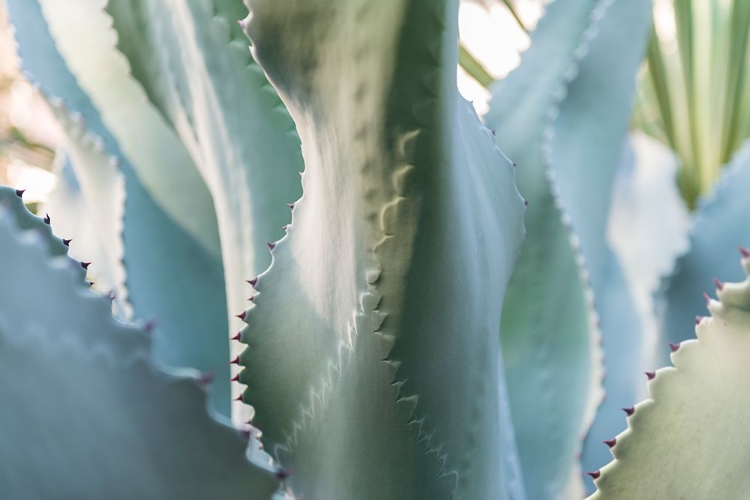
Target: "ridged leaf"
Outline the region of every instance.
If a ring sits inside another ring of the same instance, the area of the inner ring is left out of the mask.
[[[578,64],[578,73],[567,87],[566,96],[559,105],[558,114],[552,126],[554,131],[549,144],[550,168],[555,175],[560,195],[580,239],[581,249],[586,259],[600,320],[606,366],[604,386],[606,394],[584,446],[582,461],[584,470],[596,470],[608,460],[607,447],[601,442],[609,439],[624,426],[622,408],[632,406],[637,399],[637,388],[643,376],[643,352],[642,327],[633,298],[621,267],[607,241],[607,228],[614,180],[631,119],[636,74],[642,62],[648,37],[652,4],[650,0],[609,0],[601,3],[589,36],[593,37],[587,45],[587,50]]]
[[[240,381],[248,385],[243,399],[256,407],[255,420],[269,449],[293,472],[286,486],[300,497],[333,499],[426,499],[523,497],[507,406],[499,346],[500,306],[522,236],[523,203],[516,189],[511,163],[495,148],[490,132],[480,124],[469,104],[459,98],[456,87],[458,1],[390,0],[383,2],[318,0],[302,3],[259,0],[250,2],[252,14],[246,25],[257,58],[284,99],[300,131],[306,165],[303,198],[295,205],[288,235],[274,247],[272,267],[258,279],[255,306],[247,313]]]
[[[579,498],[583,492],[578,461],[582,440],[601,398],[600,380],[602,373],[593,309],[583,261],[574,233],[547,172],[548,160],[544,152],[549,139],[555,108],[575,67],[576,50],[584,43],[584,35],[591,24],[590,15],[596,3],[592,0],[557,0],[549,5],[532,36],[531,48],[523,54],[521,65],[491,89],[493,96],[485,121],[496,133],[498,144],[517,164],[519,189],[530,201],[525,221],[528,234],[504,303],[501,336],[512,412],[526,488],[531,499]]]
[[[110,317],[110,301],[90,290],[81,277],[79,263],[63,255],[50,254],[48,228],[38,217],[30,231],[21,231],[16,221],[31,217],[22,205],[9,206],[16,194],[8,187],[0,187],[0,280],[0,376],[7,382],[0,386],[0,460],[0,492],[6,498],[116,498],[120,499],[233,498],[250,495],[254,498],[269,498],[276,488],[273,472],[250,464],[245,455],[247,440],[237,431],[213,419],[205,409],[206,397],[193,372],[163,372],[152,366],[149,336]]]
[[[738,246],[750,246],[750,227],[747,222],[747,215],[750,208],[750,201],[747,196],[746,189],[750,182],[750,143],[746,143],[723,170],[723,176],[717,184],[713,193],[701,200],[690,235],[690,250],[676,262],[674,273],[666,279],[662,291],[657,296],[658,312],[660,324],[658,344],[655,359],[650,360],[651,366],[662,366],[668,359],[670,350],[668,343],[678,343],[687,338],[693,319],[704,311],[705,303],[700,292],[713,290],[712,277],[721,281],[740,279],[742,274],[730,263],[737,252]]]
[[[156,197],[145,186],[130,156],[123,153],[116,135],[107,128],[97,106],[129,107],[130,118],[116,125],[128,138],[129,151],[138,147],[137,138],[145,130],[144,149],[156,147],[151,137],[164,137],[170,130],[163,124],[145,119],[150,115],[158,120],[159,115],[144,109],[148,105],[138,92],[109,95],[110,88],[99,89],[92,85],[101,99],[94,104],[80,87],[61,56],[48,30],[38,1],[8,0],[10,18],[13,23],[23,70],[54,106],[74,116],[80,114],[76,128],[89,131],[67,135],[72,146],[84,135],[93,143],[103,142],[106,156],[114,156],[125,180],[125,215],[122,223],[127,297],[139,321],[157,320],[154,351],[157,361],[174,366],[189,366],[216,374],[211,398],[216,410],[229,414],[229,344],[226,333],[228,326],[223,271],[218,249],[218,234],[215,220],[211,223],[212,204],[202,180],[196,175],[180,177],[179,172],[189,172],[193,165],[182,163],[187,157],[176,139],[163,145],[165,156],[171,159],[145,165],[164,177],[163,182],[152,184],[151,188],[162,186]],[[72,17],[64,12],[55,21],[56,33],[84,75],[111,69],[111,79],[125,79],[125,63],[121,56],[114,62],[102,57],[81,61],[87,55],[117,54],[112,45],[114,40],[106,24],[96,24],[97,19],[107,21],[99,10],[81,12],[80,8],[88,4],[77,1],[61,6],[54,2],[45,2],[45,8],[69,10],[81,16]],[[102,206],[97,184],[105,153],[99,150],[94,156],[97,161],[79,161],[72,164],[91,210],[112,221],[112,203]],[[187,207],[178,222],[164,209],[166,205],[174,207]],[[201,224],[200,240],[182,224],[194,228]],[[133,133],[127,126],[143,128]],[[88,42],[84,47],[77,45],[81,40]],[[167,198],[180,198],[169,202],[163,202]],[[114,63],[115,69],[105,63]]]
[[[709,303],[710,318],[702,318],[695,328],[697,339],[683,342],[671,356],[674,366],[658,370],[649,384],[650,399],[637,405],[634,414],[628,418],[629,429],[617,436],[617,442],[612,450],[615,460],[601,471],[601,476],[596,482],[598,491],[590,500],[607,499],[717,498],[730,500],[747,498],[750,493],[747,464],[750,459],[750,439],[746,430],[746,416],[750,410],[750,402],[746,389],[750,381],[750,365],[746,362],[750,352],[750,280],[746,279],[741,283],[727,284],[718,294],[719,300]],[[750,260],[744,258],[742,263],[746,274],[750,269]]]
[[[134,76],[141,82],[149,97],[172,125],[192,156],[213,196],[220,231],[229,311],[235,315],[246,307],[250,290],[245,282],[266,269],[271,262],[266,244],[278,240],[284,234],[282,228],[290,219],[286,204],[295,201],[301,194],[299,175],[302,165],[299,141],[294,125],[279,98],[248,50],[248,41],[237,22],[248,14],[241,0],[109,0],[107,6],[118,34],[118,46],[130,61]]]

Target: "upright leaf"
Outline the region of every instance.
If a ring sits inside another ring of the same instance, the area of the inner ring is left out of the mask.
[[[21,231],[17,220],[29,218],[23,205],[10,208],[15,192],[0,186],[0,281],[0,376],[11,383],[0,384],[0,461],[0,491],[5,498],[113,498],[117,499],[212,498],[233,498],[250,495],[254,498],[270,498],[277,487],[272,471],[249,464],[245,455],[247,440],[237,431],[213,419],[205,410],[205,397],[194,372],[161,372],[150,361],[150,340],[146,334],[112,319],[108,300],[92,291],[80,277],[78,261],[50,252],[49,244],[38,234],[49,229],[38,217],[33,231]]]
[[[576,68],[574,62],[584,51],[594,0],[557,0],[549,5],[532,36],[531,48],[523,54],[520,67],[491,89],[493,96],[485,122],[496,131],[498,145],[517,163],[519,189],[530,201],[525,221],[529,232],[505,300],[501,338],[508,382],[508,390],[526,488],[531,499],[580,497],[583,491],[578,460],[584,436],[601,398],[600,380],[602,375],[597,333],[586,270],[571,226],[547,172],[548,160],[544,152],[549,136],[555,108]]]
[[[561,198],[576,229],[589,270],[601,326],[607,374],[604,385],[606,396],[585,444],[582,461],[585,470],[595,470],[608,460],[607,447],[601,442],[610,438],[623,427],[622,408],[632,406],[637,398],[637,385],[642,379],[643,357],[642,326],[637,316],[637,310],[622,269],[607,241],[607,230],[614,180],[631,119],[636,74],[642,63],[648,38],[652,3],[648,0],[615,0],[603,4],[585,55],[579,62],[577,75],[567,87],[567,94],[560,104],[549,146],[550,167],[556,178]]]
[[[256,419],[268,448],[292,474],[286,486],[298,496],[332,499],[375,499],[522,498],[510,422],[505,419],[507,406],[499,347],[500,307],[523,234],[523,203],[515,187],[513,169],[456,88],[458,2],[426,0],[276,2],[272,0],[252,0],[252,17],[245,22],[255,55],[281,94],[300,130],[306,166],[303,198],[295,204],[289,234],[274,247],[272,267],[258,278],[255,305],[247,314],[240,380],[248,386],[242,398],[256,408]]]
[[[246,308],[249,292],[246,282],[264,270],[271,263],[266,243],[276,241],[284,234],[282,228],[290,219],[286,204],[295,201],[301,194],[299,176],[302,166],[299,140],[294,125],[278,96],[248,51],[248,41],[237,22],[248,13],[240,0],[185,1],[181,0],[108,0],[107,10],[111,15],[118,34],[118,47],[129,59],[134,76],[140,81],[149,97],[170,123],[186,146],[213,196],[220,231],[229,311],[235,314]]]

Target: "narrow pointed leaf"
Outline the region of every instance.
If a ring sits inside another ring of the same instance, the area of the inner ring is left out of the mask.
[[[201,179],[196,176],[197,183],[188,183],[185,176],[173,184],[161,184],[167,187],[159,196],[183,198],[172,205],[190,207],[183,217],[192,221],[207,221],[199,241],[166,212],[145,187],[130,160],[122,151],[117,138],[105,125],[99,111],[79,85],[60,55],[47,27],[38,1],[8,0],[9,14],[15,28],[15,36],[24,71],[33,83],[39,86],[44,96],[56,106],[63,106],[69,114],[80,113],[80,125],[92,138],[100,137],[108,156],[114,156],[125,180],[125,217],[122,223],[128,300],[138,321],[157,320],[154,351],[157,361],[174,366],[188,366],[216,373],[211,398],[216,410],[229,414],[229,344],[226,334],[228,329],[223,271],[218,249],[216,222],[211,223],[212,204]],[[98,206],[99,194],[85,191],[100,174],[101,163],[81,161],[73,164],[91,211],[104,211],[112,209],[112,205]],[[185,169],[194,167],[166,162],[155,169],[170,177],[174,168]],[[134,111],[148,104],[140,98],[128,104]],[[96,16],[73,18],[63,17],[69,22],[97,20]],[[71,34],[67,27],[57,24],[59,35]],[[94,23],[88,36],[104,33]],[[92,45],[106,47],[106,40],[95,40]],[[80,51],[73,51],[77,56],[86,55],[90,46]],[[177,149],[173,159],[187,157]],[[139,117],[133,124],[146,127]]]

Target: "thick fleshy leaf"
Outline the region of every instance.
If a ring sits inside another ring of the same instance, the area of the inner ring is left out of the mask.
[[[115,48],[116,34],[106,13],[101,11],[103,0],[73,0],[62,3],[54,0],[34,0],[39,2],[58,51],[78,84],[99,112],[102,122],[116,139],[120,151],[128,160],[145,189],[168,217],[174,221],[209,253],[220,255],[220,246],[216,236],[216,218],[210,209],[198,210],[194,207],[211,207],[211,197],[185,148],[154,107],[148,104],[142,88],[129,74],[130,70],[127,60]],[[174,192],[191,193],[187,196],[175,196]],[[65,95],[56,95],[67,102]],[[93,127],[92,132],[103,136]],[[71,110],[78,110],[71,103]]]
[[[303,196],[293,209],[294,220],[286,236],[273,249],[273,263],[256,284],[258,291],[241,337],[249,344],[241,357],[245,401],[255,406],[257,422],[269,449],[293,472],[286,485],[298,496],[332,499],[374,499],[523,498],[508,411],[499,348],[500,306],[523,235],[523,203],[515,187],[513,169],[456,88],[458,2],[433,0],[368,2],[318,0],[300,3],[253,0],[247,27],[256,56],[285,100],[300,131],[306,164]]]
[[[118,168],[116,159],[108,155],[104,148],[104,142],[99,138],[88,134],[84,127],[80,115],[71,115],[65,107],[58,103],[50,106],[64,134],[71,164],[77,165],[79,171],[86,173],[80,177],[85,187],[80,187],[72,166],[69,166],[68,178],[61,182],[71,182],[71,176],[77,187],[82,209],[87,213],[84,217],[90,219],[100,246],[102,261],[91,264],[94,270],[108,276],[116,301],[118,316],[125,319],[130,313],[127,303],[127,292],[125,284],[125,270],[122,260],[124,251],[122,239],[124,202],[125,198],[124,180]],[[73,224],[80,223],[75,214],[69,213],[72,218],[67,222]],[[93,255],[89,257],[88,262],[92,262]]]
[[[723,177],[709,196],[701,200],[690,235],[690,250],[676,262],[674,273],[666,279],[662,290],[657,296],[660,335],[654,359],[650,360],[652,366],[662,366],[668,358],[670,349],[668,343],[678,343],[686,339],[693,319],[704,310],[705,302],[700,293],[713,289],[712,278],[720,280],[737,280],[742,277],[740,271],[730,263],[737,254],[737,246],[750,246],[750,226],[747,219],[750,208],[750,200],[747,195],[747,187],[750,183],[750,143],[746,143],[724,169]]]
[[[581,249],[586,258],[600,320],[606,364],[605,390],[606,396],[584,445],[582,461],[585,470],[596,470],[607,461],[609,453],[602,441],[609,439],[624,426],[622,409],[635,403],[644,365],[643,354],[642,326],[637,315],[637,310],[620,265],[607,242],[607,228],[614,180],[631,119],[636,74],[642,62],[648,37],[652,4],[650,0],[614,0],[600,5],[601,20],[595,21],[587,52],[579,62],[577,75],[567,87],[567,94],[560,104],[549,146],[550,170],[555,174],[560,195],[580,239]]]
[[[531,48],[523,54],[521,66],[492,88],[493,97],[485,122],[495,130],[499,145],[517,164],[519,189],[530,201],[525,221],[528,232],[504,305],[501,338],[513,418],[528,497],[535,499],[578,498],[584,494],[577,457],[580,453],[582,440],[601,398],[600,380],[602,373],[593,309],[583,261],[572,230],[547,173],[547,159],[544,154],[555,107],[565,89],[566,79],[575,68],[573,61],[590,21],[594,0],[557,0],[549,5],[532,36]]]
[[[56,108],[63,106],[69,114],[80,113],[79,128],[89,130],[85,135],[95,144],[100,136],[108,155],[115,156],[125,181],[125,216],[122,224],[127,296],[136,318],[142,321],[156,319],[154,355],[158,362],[175,366],[188,366],[217,374],[210,397],[215,408],[225,414],[229,414],[229,344],[226,333],[228,326],[222,264],[219,255],[216,222],[206,223],[200,241],[170,216],[146,189],[127,155],[123,154],[117,139],[104,124],[98,110],[80,87],[61,56],[47,28],[38,1],[8,0],[10,18],[15,27],[15,35],[24,71]],[[193,183],[187,182],[185,176],[160,186],[165,188],[159,197],[180,197],[173,205],[190,207],[183,217],[192,221],[210,221],[211,200],[201,179],[196,176]],[[98,161],[77,161],[73,165],[90,210],[106,212],[100,215],[112,221],[111,203],[101,207],[97,181],[101,179],[102,154],[100,150],[92,157]],[[93,39],[92,46],[106,44],[114,54],[112,34],[101,26],[86,24],[92,30],[87,36],[102,34],[103,40]],[[137,110],[149,105],[141,97],[129,102],[133,115],[133,125],[147,127]],[[97,12],[106,22],[106,17],[96,10],[76,18],[63,17],[69,23],[91,22]],[[155,169],[170,177],[178,164],[159,164]],[[61,38],[78,35],[56,21],[57,33]],[[90,46],[74,52],[77,57],[88,53]],[[71,146],[76,144],[75,135],[68,135]],[[176,158],[189,158],[177,149]],[[170,147],[181,147],[175,138]],[[96,187],[94,192],[87,192],[87,187]],[[162,131],[170,132],[162,122]],[[182,169],[195,168],[187,164]]]
[[[718,294],[719,300],[708,303],[711,318],[702,318],[695,328],[697,339],[683,342],[671,356],[674,367],[664,368],[649,376],[650,399],[637,405],[633,414],[628,419],[629,428],[619,436],[612,450],[615,460],[604,468],[596,483],[598,490],[590,500],[613,499],[717,498],[732,500],[746,499],[750,493],[747,465],[750,460],[750,437],[746,431],[747,415],[750,410],[750,398],[746,389],[750,383],[750,280],[746,279],[741,283],[726,284]],[[750,259],[745,258],[742,263],[746,274],[750,269]]]
[[[266,269],[271,260],[266,245],[281,238],[284,233],[282,227],[291,220],[286,204],[297,200],[301,193],[299,174],[303,166],[298,137],[293,123],[278,96],[249,52],[247,39],[237,22],[248,14],[241,0],[184,1],[180,0],[108,0],[107,10],[111,15],[119,37],[118,46],[130,61],[134,76],[141,82],[149,97],[172,125],[192,156],[213,196],[220,231],[229,311],[235,314],[246,308],[249,289],[245,282]]]
[[[16,223],[25,208],[10,211],[6,202],[8,188],[0,188],[0,255],[0,365],[2,409],[0,413],[0,453],[3,465],[0,475],[0,492],[6,498],[136,498],[153,499],[176,498],[234,498],[251,495],[255,498],[269,498],[277,487],[272,471],[249,464],[245,452],[248,440],[235,430],[213,419],[205,409],[206,397],[194,373],[182,372],[165,373],[155,368],[150,360],[150,341],[148,335],[111,318],[109,300],[90,290],[80,276],[78,262],[64,256],[50,255],[48,245],[38,231],[22,231]],[[39,218],[35,229],[48,229]]]

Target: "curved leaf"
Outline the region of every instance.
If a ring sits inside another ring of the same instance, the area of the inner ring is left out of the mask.
[[[526,488],[531,499],[576,498],[583,494],[578,461],[582,440],[601,398],[600,380],[602,375],[597,332],[586,270],[571,227],[547,172],[548,161],[543,150],[549,139],[555,108],[575,67],[573,63],[590,23],[594,0],[557,0],[549,5],[532,36],[531,48],[523,54],[521,65],[491,89],[493,96],[485,122],[495,130],[498,144],[517,164],[519,190],[531,201],[525,219],[528,234],[504,303],[501,336],[512,412]]]
[[[560,103],[549,145],[550,170],[555,174],[559,193],[579,237],[583,254],[586,258],[601,325],[607,376],[604,381],[606,396],[585,442],[582,459],[584,470],[597,470],[608,458],[607,447],[601,442],[611,438],[624,425],[621,408],[632,406],[638,397],[636,389],[643,376],[643,353],[642,326],[637,315],[637,310],[623,272],[607,241],[607,229],[614,179],[631,119],[636,74],[642,62],[648,38],[652,4],[651,0],[614,0],[601,3],[594,22],[586,52],[578,64],[578,72],[568,86],[566,96]]]
[[[247,313],[240,381],[248,385],[243,400],[255,406],[257,423],[270,450],[295,473],[286,482],[294,494],[326,499],[423,499],[523,497],[512,440],[505,401],[498,338],[501,303],[523,233],[523,203],[515,187],[513,170],[467,103],[459,98],[456,87],[457,35],[457,1],[389,0],[384,2],[316,1],[301,3],[250,1],[252,16],[246,23],[255,54],[286,102],[300,130],[306,164],[303,198],[295,205],[288,235],[274,246],[272,267],[258,279],[255,306]]]
[[[277,486],[272,472],[249,464],[245,455],[247,441],[239,432],[212,419],[205,409],[205,396],[192,373],[162,373],[150,363],[150,342],[146,334],[112,319],[109,301],[89,289],[76,270],[80,265],[68,257],[51,255],[36,231],[20,232],[15,220],[27,216],[18,209],[13,213],[0,208],[0,277],[0,376],[8,383],[1,384],[0,439],[3,468],[0,472],[0,491],[8,498],[180,498],[227,498],[250,494],[257,498],[270,498]],[[39,219],[38,228],[47,229]]]
[[[115,289],[114,284],[116,280],[114,273],[107,264],[107,257],[87,203],[84,198],[77,180],[68,153],[58,152],[55,162],[55,172],[57,176],[57,183],[38,212],[48,214],[57,232],[66,235],[69,246],[69,255],[81,261],[97,263],[87,273],[96,284],[97,289],[108,292]]]
[[[675,498],[720,498],[730,500],[748,498],[750,483],[746,472],[750,454],[750,439],[745,429],[750,403],[746,389],[750,381],[750,365],[747,361],[750,351],[750,280],[746,279],[741,283],[728,284],[718,293],[719,301],[709,302],[710,318],[703,318],[695,328],[697,339],[683,342],[671,356],[674,367],[664,368],[649,376],[650,399],[637,405],[634,414],[628,418],[629,429],[617,436],[617,441],[612,450],[615,460],[604,468],[596,483],[598,490],[590,499]],[[750,269],[750,259],[744,258],[742,264],[746,274]]]
[[[701,314],[706,304],[699,292],[713,288],[712,277],[721,280],[736,280],[742,277],[740,272],[730,263],[740,245],[750,245],[750,227],[747,223],[747,216],[750,205],[746,191],[750,178],[750,143],[746,143],[735,155],[729,165],[723,168],[723,176],[711,195],[701,200],[689,238],[690,250],[676,262],[674,273],[666,279],[662,289],[656,297],[660,324],[659,337],[654,359],[650,360],[653,366],[661,366],[668,358],[670,350],[668,343],[677,344],[685,339],[695,316]]]
[[[213,196],[220,231],[229,311],[235,314],[247,307],[248,288],[245,282],[267,268],[270,258],[266,244],[278,240],[283,234],[282,227],[291,220],[285,204],[298,199],[301,193],[299,175],[303,167],[299,141],[293,123],[275,91],[250,55],[247,40],[237,22],[248,13],[239,0],[184,1],[180,0],[108,0],[107,10],[111,15],[118,34],[118,46],[129,59],[135,77],[141,82],[149,97],[171,124],[186,146]]]
[[[121,151],[118,141],[104,124],[98,110],[79,86],[57,49],[48,31],[38,1],[8,0],[10,18],[15,27],[15,36],[24,71],[58,109],[58,114],[66,112],[74,123],[75,112],[83,118],[75,126],[90,132],[69,135],[70,144],[76,144],[76,137],[100,137],[107,154],[97,150],[92,161],[76,161],[73,166],[90,209],[112,221],[111,203],[101,207],[97,181],[102,165],[110,165],[107,156],[114,155],[124,178],[126,193],[123,226],[127,296],[138,320],[157,319],[154,353],[157,361],[175,366],[191,366],[202,371],[213,371],[217,376],[211,396],[215,408],[224,414],[229,414],[229,344],[226,333],[228,326],[222,264],[218,253],[206,250],[212,245],[218,248],[218,236],[215,222],[204,227],[201,241],[197,241],[168,215],[145,188],[130,161]],[[190,220],[193,214],[202,214],[192,220],[210,220],[211,207],[210,198],[199,193],[206,188],[198,177],[198,184],[170,184],[160,196],[182,198],[174,204],[192,207],[183,217]],[[134,113],[147,104],[141,98],[129,103]],[[83,15],[80,19],[63,18],[72,23],[92,20]],[[101,27],[91,26],[91,37],[102,33]],[[71,34],[67,27],[58,25],[59,32]],[[79,56],[87,54],[88,48],[75,53]],[[106,43],[106,32],[105,41],[95,40],[94,45]],[[160,172],[169,174],[172,170],[166,168]],[[95,191],[86,190],[90,185]]]

